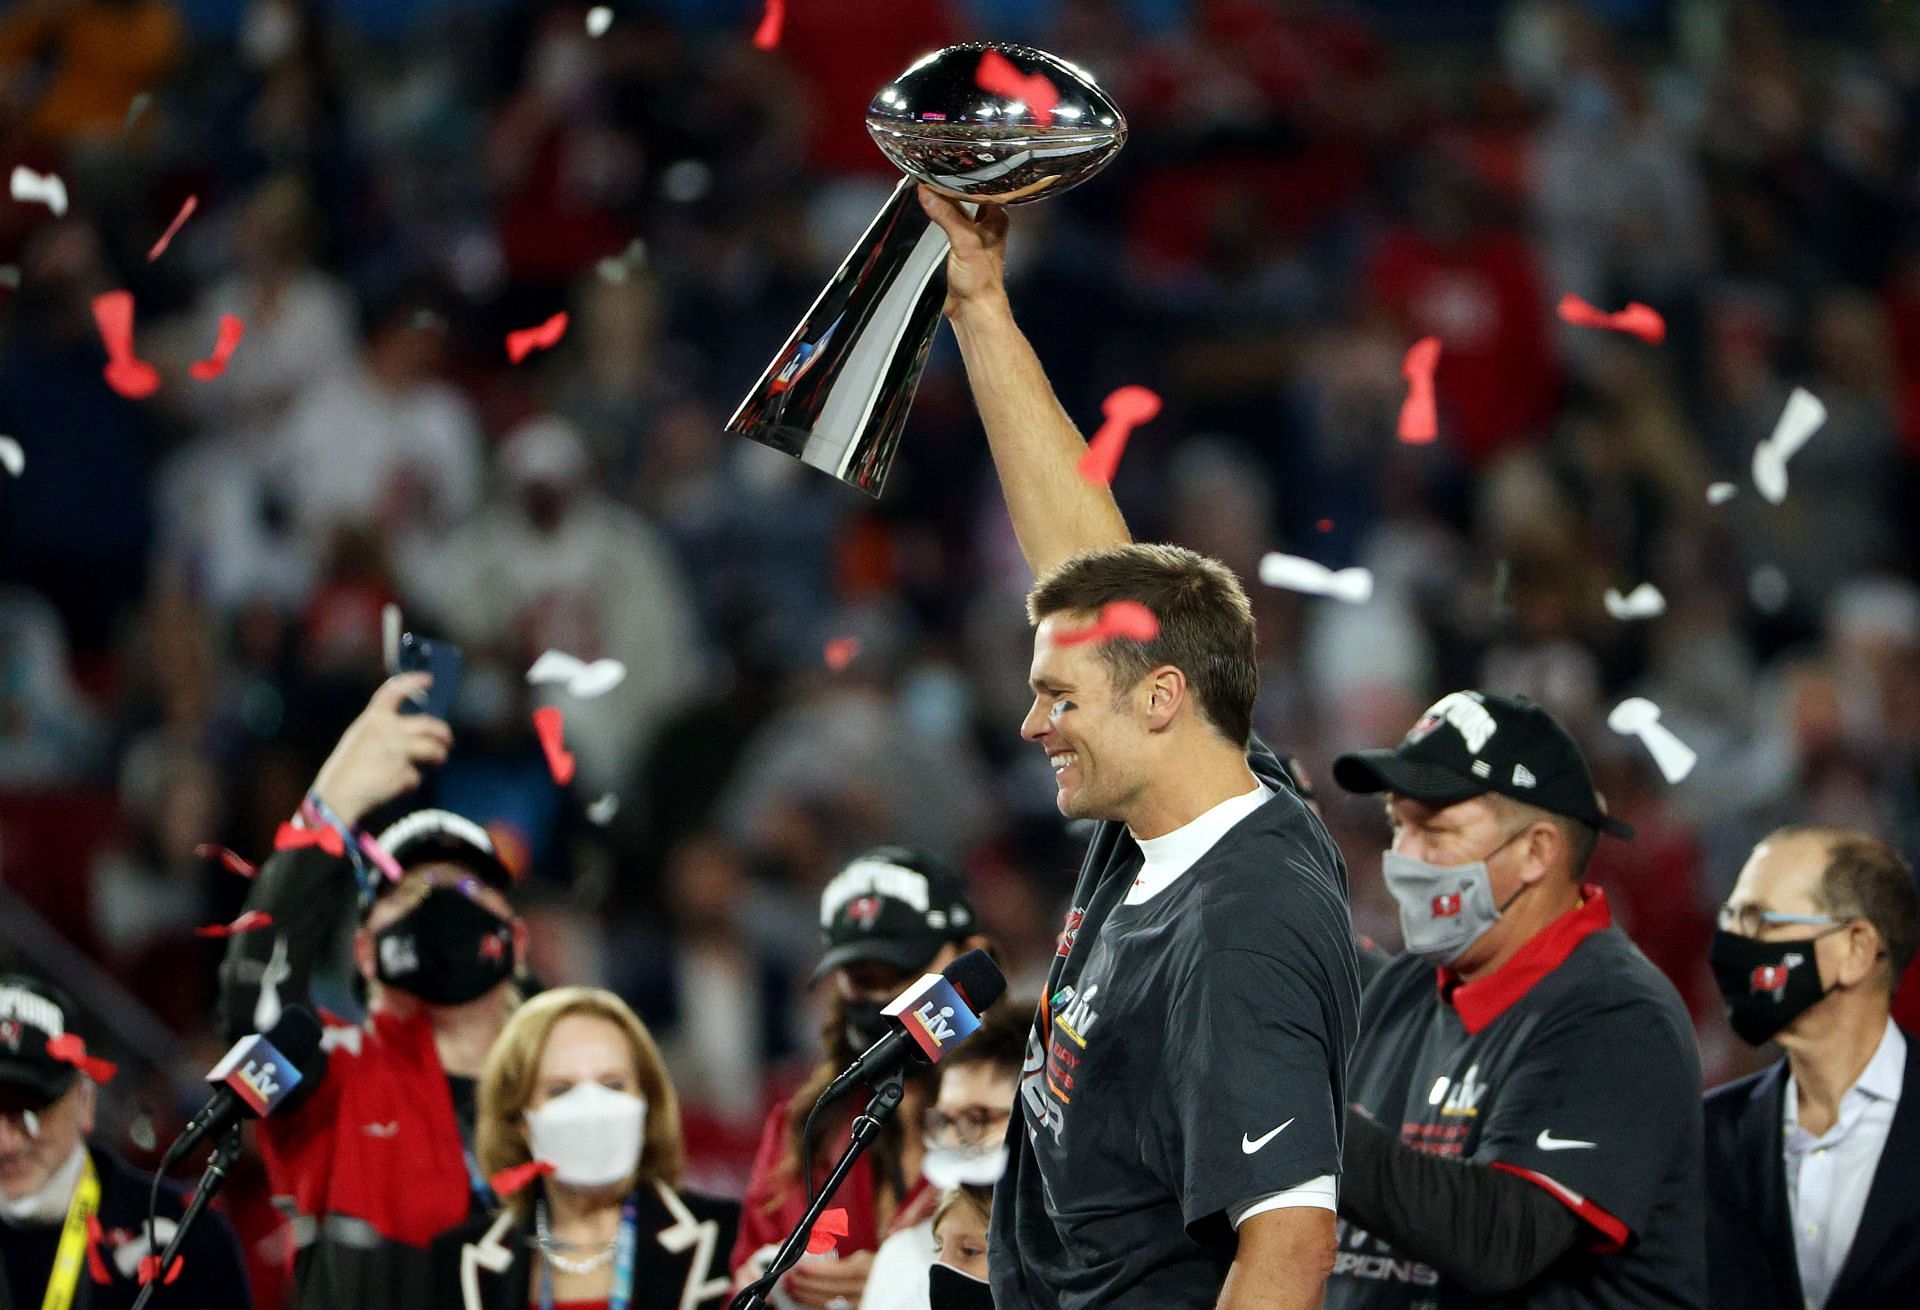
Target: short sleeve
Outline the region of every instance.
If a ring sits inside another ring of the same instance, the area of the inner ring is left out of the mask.
[[[1169,1156],[1185,1225],[1191,1231],[1237,1206],[1340,1171],[1342,1078],[1346,1059],[1336,998],[1286,961],[1262,952],[1228,949],[1205,954],[1174,998],[1168,1016],[1166,1075],[1172,1099]]]
[[[1517,1066],[1507,1076],[1474,1158],[1526,1178],[1547,1189],[1604,1237],[1603,1249],[1623,1248],[1646,1224],[1689,1126],[1698,1124],[1700,1074],[1689,1031],[1683,1043],[1671,1016],[1653,1004],[1628,1004],[1561,1022],[1529,1040]]]

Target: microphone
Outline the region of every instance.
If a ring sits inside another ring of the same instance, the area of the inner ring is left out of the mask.
[[[324,1069],[320,1056],[321,1027],[310,1009],[298,1004],[285,1007],[279,1019],[266,1034],[252,1034],[240,1039],[207,1075],[207,1082],[217,1085],[214,1094],[168,1149],[158,1172],[163,1173],[202,1140],[223,1133],[247,1118],[265,1117],[279,1107],[308,1075]]]
[[[841,1097],[854,1087],[879,1081],[909,1063],[936,1064],[980,1027],[979,1015],[1002,997],[1007,985],[1004,974],[984,950],[972,949],[956,958],[942,974],[925,974],[882,1009],[897,1026],[855,1059],[828,1087],[817,1104],[824,1105]]]

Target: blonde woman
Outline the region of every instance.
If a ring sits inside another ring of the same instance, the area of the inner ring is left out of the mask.
[[[738,1205],[678,1190],[684,1155],[676,1097],[653,1039],[628,1006],[610,991],[569,986],[540,994],[517,1009],[488,1056],[479,1089],[476,1141],[479,1164],[506,1196],[501,1210],[455,1231],[436,1243],[439,1306],[450,1310],[720,1310],[728,1293],[726,1261],[738,1221]]]

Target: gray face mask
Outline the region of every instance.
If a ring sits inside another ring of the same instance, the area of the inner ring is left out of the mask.
[[[1527,889],[1523,887],[1504,905],[1495,905],[1488,861],[1525,831],[1525,827],[1503,841],[1479,861],[1453,866],[1440,866],[1389,850],[1383,853],[1383,879],[1397,905],[1406,949],[1441,966],[1450,965],[1497,922],[1503,912]]]

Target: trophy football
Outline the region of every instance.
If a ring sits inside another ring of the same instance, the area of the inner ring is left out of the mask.
[[[939,320],[945,293],[946,235],[923,212],[914,193],[920,181],[966,206],[1026,203],[1063,192],[1099,171],[1121,148],[1128,132],[1124,116],[1087,73],[1050,54],[1020,45],[969,42],[926,55],[876,95],[867,112],[867,128],[881,149],[906,175],[725,427],[799,459],[877,497],[884,486]]]

